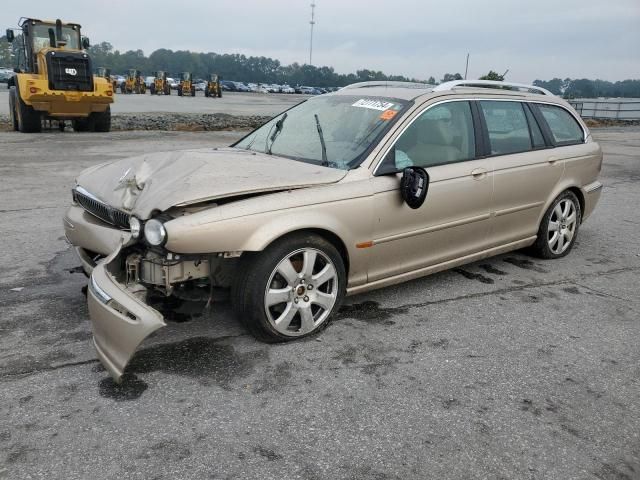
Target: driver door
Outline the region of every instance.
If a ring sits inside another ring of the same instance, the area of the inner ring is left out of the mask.
[[[431,106],[415,117],[399,137],[372,179],[374,194],[374,243],[369,270],[368,282],[421,269],[480,251],[487,247],[493,186],[493,173],[489,159],[475,159],[478,151],[471,105],[468,101],[450,101]],[[399,188],[402,169],[408,166],[424,167],[431,178],[424,205],[412,210],[402,199]]]

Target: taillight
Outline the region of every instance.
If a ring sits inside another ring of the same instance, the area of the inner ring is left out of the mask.
[[[38,92],[38,88],[34,87],[30,87],[30,93],[34,94]]]

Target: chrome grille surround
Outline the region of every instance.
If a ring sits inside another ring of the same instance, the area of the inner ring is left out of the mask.
[[[110,206],[79,185],[73,188],[72,193],[74,201],[84,208],[87,212],[103,221],[121,229],[130,230],[129,220],[131,216],[127,213]]]

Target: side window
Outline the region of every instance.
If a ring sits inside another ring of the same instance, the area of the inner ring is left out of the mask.
[[[463,101],[445,103],[429,108],[412,123],[396,142],[395,147],[395,168],[400,169],[410,166],[426,167],[468,160],[475,158],[475,139],[471,108],[469,102]]]
[[[530,130],[533,146],[534,149],[545,148],[546,146],[544,138],[540,128],[534,116],[528,107],[524,107],[525,111]]]
[[[537,104],[537,106],[549,127],[556,143],[562,145],[581,143],[584,141],[584,134],[582,128],[571,114],[561,107],[549,105]]]
[[[491,151],[491,155],[498,155],[522,152],[527,151],[532,149],[532,143],[529,131],[529,127],[523,106],[520,102],[498,101],[480,101],[480,105],[487,126]]]

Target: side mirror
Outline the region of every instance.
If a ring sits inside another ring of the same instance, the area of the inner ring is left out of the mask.
[[[11,43],[13,42],[15,38],[14,33],[12,29],[7,29],[6,32],[6,37],[8,42]]]
[[[400,192],[403,199],[408,206],[413,209],[419,208],[425,201],[429,185],[429,176],[425,169],[418,167],[408,167],[403,170],[403,174],[401,180]]]
[[[88,37],[82,37],[82,45],[83,49],[87,49],[90,48],[90,41]]]

